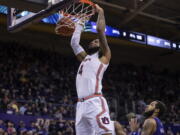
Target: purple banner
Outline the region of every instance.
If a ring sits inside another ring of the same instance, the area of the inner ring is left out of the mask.
[[[8,121],[7,120],[11,121],[16,124],[20,123],[18,122],[20,121],[24,121],[25,122],[27,126],[29,126],[31,122],[36,122],[40,121],[44,123],[44,122],[48,120],[48,121],[52,119],[54,119],[48,116],[33,116],[19,115],[13,115],[0,113],[0,119],[4,121]]]

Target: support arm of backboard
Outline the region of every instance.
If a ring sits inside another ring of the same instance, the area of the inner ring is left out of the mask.
[[[6,18],[8,18],[7,22],[8,20],[8,31],[13,32],[17,32],[25,28],[33,23],[37,22],[48,16],[49,16],[55,12],[56,12],[61,9],[64,8],[73,2],[75,1],[73,0],[64,0],[59,2],[54,5],[50,6],[47,8],[37,13],[31,13],[20,20],[16,19],[18,20],[14,21],[14,14],[13,16],[15,9],[13,8],[9,8],[8,11],[8,17]],[[76,0],[77,3],[78,0]]]
[[[146,13],[141,11],[141,12],[138,13],[139,15],[150,18],[164,22],[172,24],[180,24],[179,22],[169,19],[158,16],[152,14]],[[103,4],[102,5],[110,7],[116,9],[124,11],[128,10],[126,9],[128,8],[115,4],[117,5],[110,3],[106,2],[97,0],[93,0],[93,2],[95,2],[99,4]],[[132,12],[132,13],[136,11],[132,9],[129,11]]]
[[[143,6],[136,10],[134,11],[136,12],[134,12],[124,20],[120,23],[120,27],[124,26],[126,24],[136,17],[138,14],[150,6],[155,0],[149,0],[148,2],[143,5]]]

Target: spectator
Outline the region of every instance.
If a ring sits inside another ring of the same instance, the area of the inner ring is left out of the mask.
[[[27,128],[25,127],[25,123],[22,121],[20,121],[17,129],[18,133],[18,134],[23,135],[27,132]]]
[[[32,109],[32,106],[30,105],[28,105],[27,109],[24,114],[27,115],[34,115],[35,114]]]
[[[16,135],[17,133],[13,123],[12,122],[8,122],[7,127],[7,133],[10,135]]]
[[[0,135],[2,134],[3,135],[5,132],[6,128],[4,123],[3,120],[0,120]]]
[[[7,109],[6,113],[9,114],[14,114],[15,112],[15,111],[10,104],[7,105]]]
[[[27,106],[27,104],[22,104],[20,108],[19,113],[22,115],[24,115],[27,109],[28,104]]]
[[[10,104],[11,108],[16,112],[14,113],[18,113],[19,111],[19,109],[16,101],[14,99]]]

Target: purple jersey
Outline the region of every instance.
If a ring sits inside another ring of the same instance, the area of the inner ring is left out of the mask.
[[[163,125],[159,118],[155,117],[154,119],[156,122],[156,130],[154,134],[152,135],[165,135],[165,133]]]

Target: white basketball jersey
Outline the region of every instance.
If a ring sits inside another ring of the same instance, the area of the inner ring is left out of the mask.
[[[96,93],[102,93],[102,81],[103,75],[108,66],[109,65],[104,64],[99,60],[98,53],[96,53],[92,55],[87,55],[86,57],[81,63],[79,67],[78,72],[76,78],[76,88],[78,96],[78,98],[83,98],[92,95]]]

